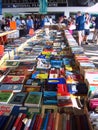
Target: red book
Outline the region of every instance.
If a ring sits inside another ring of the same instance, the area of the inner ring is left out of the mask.
[[[47,130],[51,130],[52,129],[53,117],[53,113],[50,113],[48,122],[47,129]]]
[[[36,130],[39,119],[39,115],[37,115],[34,123],[33,128],[32,130]]]
[[[16,130],[21,130],[21,128],[23,124],[22,120],[25,118],[26,118],[26,114],[23,114],[19,122],[17,128],[16,126]]]
[[[19,122],[20,122],[21,118],[23,114],[24,113],[19,113],[19,114],[16,120],[12,129],[12,130],[16,130],[17,127]]]
[[[41,128],[42,123],[43,119],[41,115],[40,114],[39,119],[37,126],[37,130],[40,130]]]
[[[62,96],[68,96],[69,94],[67,87],[67,85],[65,84],[58,84],[58,89],[57,90],[58,94],[60,94]]]

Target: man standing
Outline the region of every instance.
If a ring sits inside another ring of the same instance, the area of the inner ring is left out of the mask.
[[[95,41],[97,45],[98,43],[98,15],[95,20],[95,29],[93,37],[93,41],[95,44]]]
[[[84,38],[84,27],[85,19],[84,15],[80,14],[82,13],[80,12],[77,13],[76,22],[76,29],[78,32],[78,44],[81,46],[82,43]]]
[[[27,35],[29,33],[30,29],[34,29],[34,23],[32,18],[30,17],[32,16],[28,16],[28,19],[26,20],[27,30]]]

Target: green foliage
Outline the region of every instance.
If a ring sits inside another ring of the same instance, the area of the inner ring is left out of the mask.
[[[10,18],[14,16],[12,15],[14,14],[10,13],[5,12],[4,15],[4,17],[10,17]]]

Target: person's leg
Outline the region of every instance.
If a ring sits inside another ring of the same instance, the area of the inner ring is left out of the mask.
[[[98,38],[97,34],[98,36],[98,29],[95,29],[93,37],[93,40],[91,41],[95,42],[96,38],[97,36]]]
[[[82,32],[80,31],[78,31],[78,45],[81,45],[82,39]]]
[[[85,31],[85,44],[89,44],[88,43],[87,39],[89,34],[90,34],[90,30],[88,29],[86,30]]]

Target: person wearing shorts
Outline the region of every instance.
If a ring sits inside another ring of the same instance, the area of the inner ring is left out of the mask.
[[[85,19],[84,15],[81,15],[83,14],[79,11],[77,14],[76,21],[76,29],[78,33],[78,43],[81,47],[82,41],[83,43],[84,33],[84,27]]]

